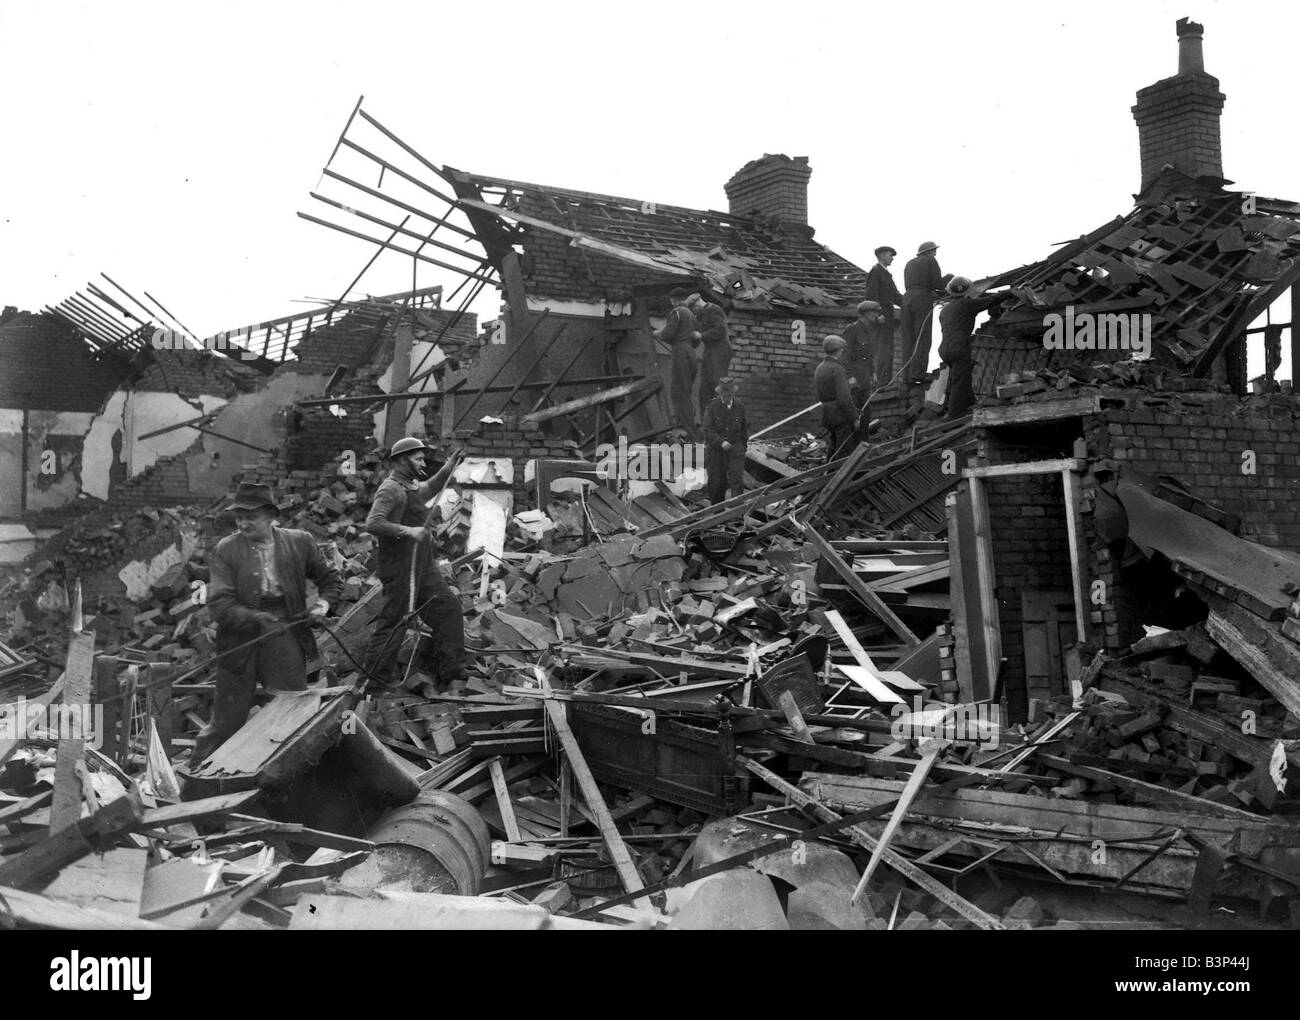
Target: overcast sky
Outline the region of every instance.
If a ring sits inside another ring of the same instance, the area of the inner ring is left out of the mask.
[[[296,218],[322,209],[308,197],[359,94],[368,110],[435,162],[487,174],[694,207],[726,208],[722,184],[741,164],[768,151],[810,157],[810,218],[820,240],[864,267],[882,242],[907,255],[923,240],[938,240],[943,269],[976,277],[1019,265],[1127,210],[1140,181],[1136,130],[1130,111],[1136,90],[1177,71],[1175,20],[1187,15],[1206,24],[1205,61],[1228,97],[1223,119],[1224,173],[1244,189],[1300,200],[1294,109],[1294,48],[1300,36],[1300,6],[1293,3],[1027,2],[823,3],[523,3],[457,4],[390,2],[72,3],[0,1],[0,92],[4,131],[0,176],[0,303],[31,309],[59,301],[104,271],[130,289],[149,290],[200,336],[303,309],[297,298],[335,298],[372,254],[367,245]],[[410,286],[410,260],[392,254],[381,259],[357,289],[382,294]],[[456,284],[456,277],[425,266],[419,284]]]

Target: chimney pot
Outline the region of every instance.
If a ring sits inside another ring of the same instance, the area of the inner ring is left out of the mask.
[[[1177,21],[1177,34],[1179,41],[1179,57],[1178,74],[1204,73],[1203,51],[1202,44],[1204,33],[1204,26],[1187,18]]]

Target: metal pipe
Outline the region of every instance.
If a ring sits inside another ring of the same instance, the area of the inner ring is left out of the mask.
[[[516,353],[523,348],[536,330],[549,316],[550,309],[548,307],[517,346],[509,352],[487,382],[487,387],[492,384],[511,361]],[[480,388],[465,410],[453,423],[453,430],[466,418],[476,405],[483,392]]]
[[[400,232],[409,236],[422,239],[421,248],[426,244],[431,244],[461,257],[465,257],[478,263],[480,267],[488,263],[487,257],[480,257],[450,245],[431,239],[432,230],[428,236],[406,229],[400,229]],[[309,196],[328,205],[352,214],[373,223],[392,228],[392,223],[314,192],[309,192]],[[436,223],[434,229],[438,229]],[[420,249],[416,249],[417,255]]]

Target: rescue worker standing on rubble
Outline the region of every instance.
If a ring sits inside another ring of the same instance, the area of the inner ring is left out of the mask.
[[[935,302],[944,292],[945,282],[935,255],[939,246],[934,242],[928,241],[920,245],[916,256],[907,263],[904,269],[905,290],[902,300],[902,336],[904,363],[904,381],[909,387],[921,384],[926,373],[932,341],[932,312]]]
[[[972,293],[972,281],[957,275],[946,286],[948,298],[940,312],[941,341],[938,353],[942,362],[949,367],[949,375],[946,419],[950,420],[964,416],[975,402],[973,383],[972,337],[979,313],[1001,303],[1001,296],[982,296]]]
[[[392,469],[377,491],[364,528],[378,538],[378,575],[383,587],[384,603],[365,653],[365,669],[374,682],[392,684],[395,664],[412,611],[431,628],[436,686],[446,688],[465,677],[464,621],[459,597],[450,589],[437,564],[428,523],[442,517],[440,508],[428,509],[427,505],[450,478],[461,458],[454,454],[426,480],[421,480],[426,468],[426,451],[432,450],[420,438],[405,437],[394,444],[388,456]]]
[[[702,352],[700,394],[701,404],[708,404],[716,392],[720,380],[728,374],[732,355],[727,318],[724,309],[719,305],[705,299],[701,293],[691,295],[689,304],[697,320],[703,346]]]
[[[844,330],[842,336],[846,343],[845,367],[850,379],[850,385],[858,402],[864,403],[876,385],[875,352],[879,345],[879,336],[884,320],[879,303],[870,299],[859,303],[857,307],[858,318]]]
[[[739,495],[743,490],[743,471],[748,439],[748,424],[745,406],[735,397],[736,385],[730,377],[723,377],[716,385],[717,395],[706,408],[703,420],[703,430],[705,437],[705,467],[707,474],[706,494],[710,504],[715,505],[724,501],[728,495]]]
[[[697,372],[697,359],[693,349],[700,344],[701,336],[695,315],[686,302],[691,293],[683,288],[675,288],[670,295],[672,306],[663,329],[654,333],[655,339],[670,345],[672,353],[672,399],[677,425],[693,437],[697,435],[697,417],[693,393]]]
[[[902,297],[888,268],[898,253],[891,245],[876,247],[874,253],[878,263],[868,272],[866,283],[865,298],[878,304],[882,315],[882,324],[879,332],[878,343],[872,356],[881,386],[893,381],[894,368],[895,308],[902,304]]]
[[[834,460],[848,452],[856,436],[859,412],[853,400],[848,375],[840,359],[846,347],[846,341],[840,335],[828,335],[823,342],[824,357],[815,370],[813,384],[816,398],[821,402],[823,421],[828,433],[827,462]]]
[[[269,691],[306,690],[307,682],[306,664],[319,656],[308,620],[327,616],[344,589],[338,571],[324,560],[313,536],[305,531],[278,527],[276,521],[279,511],[269,486],[241,482],[227,511],[233,512],[237,532],[220,540],[209,559],[208,609],[216,624],[216,650],[219,656],[211,718],[195,742],[190,766],[199,764],[243,726],[249,714],[258,683]],[[306,579],[315,580],[319,596],[308,611]]]

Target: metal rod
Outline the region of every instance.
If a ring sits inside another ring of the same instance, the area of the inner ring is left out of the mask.
[[[100,315],[90,315],[82,304],[70,298],[66,300],[58,307],[70,316],[74,314],[78,319],[95,326],[99,333],[105,333],[111,342],[117,342],[128,336],[130,331],[123,328],[118,323],[106,324]]]
[[[477,297],[485,285],[484,281],[474,282],[474,286],[450,319],[445,323],[426,354],[422,356],[419,363],[416,367],[416,372],[408,382],[408,386],[418,384],[436,371],[436,366],[431,366],[428,370],[419,371],[433,351],[451,329],[457,325],[470,305]]]
[[[459,256],[473,260],[481,267],[488,263],[488,259],[432,239],[432,231],[427,235],[401,228],[400,232],[409,236],[423,239],[420,248],[416,250],[416,254],[428,243]],[[310,197],[333,207],[352,214],[360,218],[379,225],[392,228],[394,224],[314,192],[309,192]],[[438,223],[433,229],[437,229]]]
[[[89,321],[97,323],[118,340],[126,339],[134,330],[124,324],[112,319],[104,312],[88,302],[76,296],[66,299],[65,304],[75,309]]]
[[[365,274],[369,270],[385,249],[385,245],[381,243],[362,269],[347,287],[343,293],[326,312],[327,322],[333,314],[344,302],[347,296],[360,281]],[[409,221],[409,214],[398,227],[394,228],[386,243],[390,243],[397,237],[397,231]]]
[[[343,139],[360,109],[362,103],[364,99],[364,95],[360,95],[353,110],[343,128],[326,164],[326,169],[335,157],[341,144]]]
[[[114,286],[145,312],[148,321],[152,320],[153,314],[136,298],[129,292],[105,273],[101,272],[101,276]]]
[[[499,414],[505,414],[510,404],[526,379],[540,365],[542,361],[560,339],[567,329],[569,322],[564,322],[552,336],[528,368],[521,375],[519,380],[509,392],[504,400]]]
[[[146,290],[143,292],[147,298],[161,310],[173,323],[177,325],[197,343],[199,343],[197,336],[164,306]]]
[[[363,240],[373,244],[379,244],[385,248],[395,251],[409,257],[413,257],[448,270],[488,282],[493,282],[488,278],[424,255],[420,255],[399,246],[378,240],[362,233],[341,226],[299,211],[299,217],[314,223]]]
[[[445,179],[442,170],[405,142],[375,119],[361,110],[361,116],[369,123],[414,158],[441,178]]]
[[[594,331],[579,347],[572,358],[555,379],[546,388],[532,407],[529,413],[539,410],[554,390],[574,367],[578,361],[598,336]]]
[[[66,324],[70,325],[78,332],[84,334],[97,347],[104,350],[112,350],[116,348],[112,342],[79,321],[67,312],[57,308],[51,308],[47,306],[45,310],[63,320]]]
[[[485,384],[489,387],[511,361],[516,353],[524,348],[535,330],[548,318],[550,309],[547,308],[518,345],[510,351]],[[475,394],[470,403],[458,418],[453,422],[453,429],[458,426],[469,414],[477,404],[484,391],[480,389]]]
[[[405,211],[410,212],[430,221],[440,219],[433,214],[387,195],[380,191],[331,170],[326,170],[324,175],[397,207]],[[477,235],[454,224],[448,223],[448,229],[461,234],[467,238],[478,241]],[[459,207],[452,203],[449,211],[454,211]]]
[[[445,195],[435,188],[385,160],[353,142],[345,139],[344,144],[379,164],[382,168],[412,183],[443,201],[457,206],[458,200]]]

